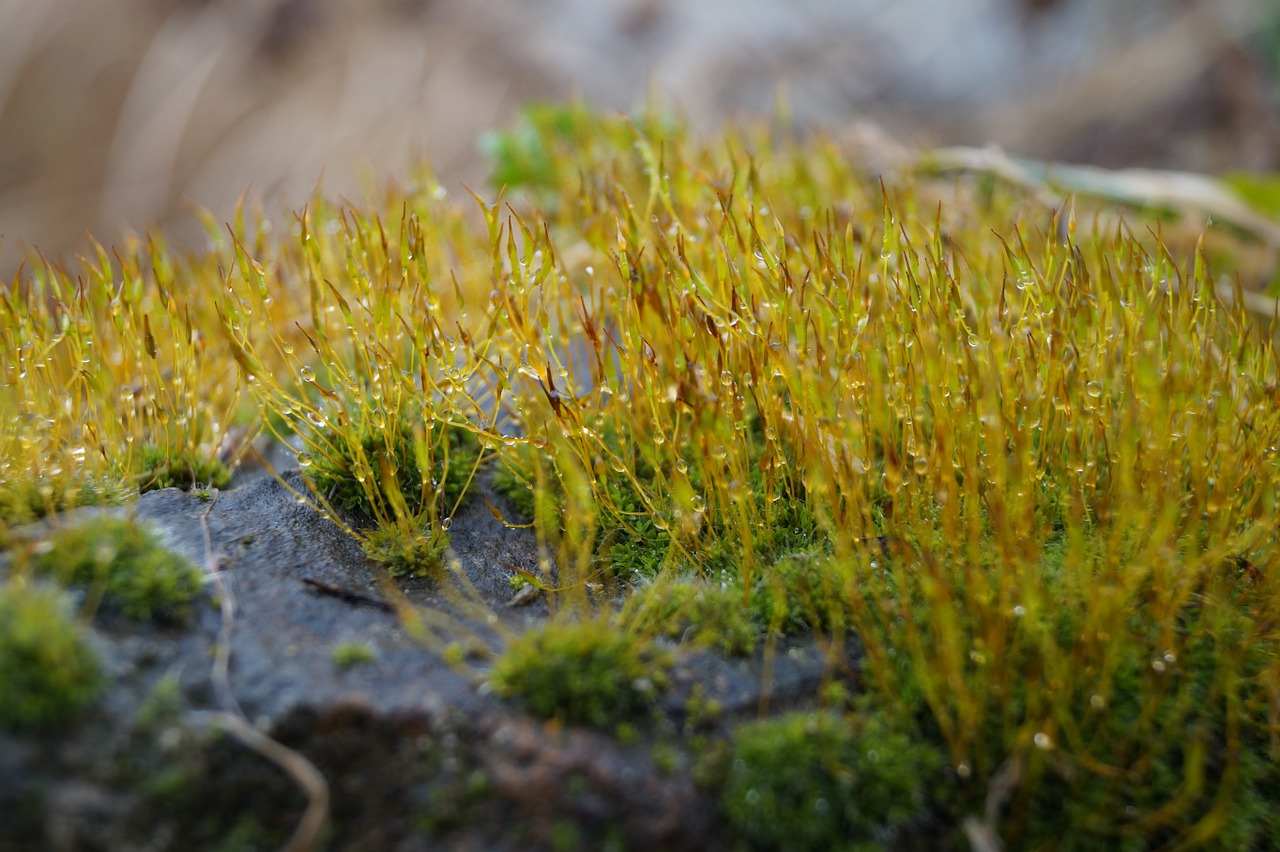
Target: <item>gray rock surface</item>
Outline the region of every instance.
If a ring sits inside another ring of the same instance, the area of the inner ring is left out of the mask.
[[[470,633],[481,641],[470,650],[500,651],[504,639],[548,618],[545,601],[512,608],[507,564],[533,565],[537,554],[533,532],[505,527],[479,499],[471,498],[453,520],[450,535],[458,563],[480,600],[461,604],[457,584],[414,580],[399,587],[416,611],[452,620],[427,642],[381,605],[384,587],[353,538],[297,497],[306,487],[295,469],[277,479],[247,471],[209,501],[175,489],[147,493],[128,509],[157,528],[169,546],[205,568],[209,583],[190,627],[162,629],[98,616],[90,632],[112,675],[111,689],[81,720],[64,730],[44,736],[0,734],[0,850],[276,848],[288,840],[306,811],[307,798],[281,768],[228,736],[227,713],[240,708],[254,727],[307,759],[327,782],[329,820],[318,847],[337,849],[540,849],[567,840],[582,849],[613,842],[632,848],[715,849],[715,801],[694,783],[695,756],[687,749],[688,699],[695,690],[724,709],[718,720],[697,729],[699,738],[712,743],[736,721],[758,715],[767,673],[769,706],[775,709],[813,701],[828,661],[814,646],[779,647],[771,660],[725,660],[700,651],[680,655],[661,703],[626,743],[607,733],[544,724],[492,694],[485,685],[486,653],[450,666],[438,652],[444,642]],[[352,640],[367,645],[374,659],[345,669],[334,664],[333,647]],[[228,693],[215,678],[219,637],[229,637]],[[305,579],[348,593],[347,600],[318,592]],[[231,626],[223,616],[233,600]]]

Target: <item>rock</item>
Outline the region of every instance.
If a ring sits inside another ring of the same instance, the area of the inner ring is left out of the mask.
[[[715,849],[715,798],[693,782],[697,755],[689,742],[712,743],[738,720],[757,716],[767,682],[771,708],[812,702],[829,662],[815,646],[778,647],[771,660],[727,660],[699,650],[678,654],[667,691],[649,719],[617,732],[569,729],[527,717],[516,703],[501,700],[485,686],[487,660],[508,637],[548,619],[545,595],[512,608],[508,565],[537,565],[537,543],[532,531],[507,528],[474,496],[454,518],[450,531],[455,557],[472,591],[465,593],[449,581],[413,580],[399,585],[406,599],[427,614],[433,638],[424,639],[384,606],[383,586],[354,538],[297,497],[307,489],[294,469],[278,479],[246,472],[209,500],[175,489],[149,492],[125,510],[156,527],[166,544],[205,568],[208,586],[188,628],[162,628],[99,616],[90,630],[113,681],[103,698],[71,727],[45,736],[0,733],[0,850],[273,848],[288,840],[306,809],[307,798],[281,769],[228,735],[221,714],[241,712],[256,729],[306,758],[327,781],[329,822],[321,845],[333,849],[483,849],[594,848],[617,841],[630,848]],[[356,642],[368,650],[368,662],[336,666],[334,648]],[[445,661],[447,643],[468,637],[473,655],[462,663]],[[229,653],[225,688],[216,675],[219,638],[227,638]],[[19,532],[28,538],[48,530],[38,526]]]

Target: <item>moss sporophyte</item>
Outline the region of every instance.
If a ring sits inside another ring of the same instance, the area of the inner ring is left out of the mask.
[[[826,802],[821,831],[874,843],[924,823],[949,832],[975,817],[1011,848],[1263,847],[1280,841],[1268,803],[1280,787],[1276,560],[1280,510],[1280,387],[1270,313],[1215,261],[1242,234],[1215,227],[1186,242],[1174,210],[1125,209],[1082,196],[1047,209],[1044,188],[1005,183],[997,174],[940,173],[928,156],[875,176],[818,133],[797,140],[776,127],[735,129],[703,142],[657,114],[631,120],[572,107],[544,107],[490,145],[507,200],[454,200],[428,172],[357,207],[317,199],[283,224],[242,212],[227,230],[211,226],[207,253],[178,257],[157,238],[99,251],[72,272],[40,260],[0,296],[0,473],[3,519],[14,524],[122,489],[215,479],[200,459],[234,461],[259,428],[291,442],[307,485],[282,477],[396,574],[436,574],[456,515],[485,477],[512,497],[495,515],[532,522],[543,561],[525,569],[558,615],[544,632],[513,640],[491,675],[501,691],[543,716],[595,726],[631,724],[663,686],[653,648],[694,646],[750,656],[785,635],[833,644],[854,635],[863,657],[854,686],[877,706],[745,732],[733,745],[747,768],[720,777],[726,816],[749,846],[776,848],[779,835],[743,815],[752,788],[777,808]],[[831,744],[821,770],[792,780],[772,774],[772,747],[793,741]],[[866,816],[852,806],[865,776],[901,798]],[[612,613],[599,587],[635,595]],[[885,763],[871,767],[860,748],[873,739]]]

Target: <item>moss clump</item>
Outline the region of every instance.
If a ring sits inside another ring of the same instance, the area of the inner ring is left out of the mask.
[[[565,156],[565,149],[582,140],[584,128],[595,123],[594,113],[584,105],[535,104],[525,108],[518,126],[514,130],[484,135],[480,145],[493,162],[493,172],[489,181],[496,186],[502,186],[550,195],[572,172],[572,159]]]
[[[902,828],[919,818],[926,806],[926,790],[943,763],[938,752],[929,745],[914,742],[882,713],[868,712],[846,718],[827,713],[798,713],[743,726],[733,735],[732,762],[720,799],[725,816],[751,849],[823,850],[884,848]]]
[[[104,477],[83,479],[68,477],[19,476],[0,481],[0,521],[11,524],[27,523],[46,516],[78,507],[118,505],[136,494],[132,488],[120,481]]]
[[[69,614],[69,606],[64,594],[55,589],[13,581],[0,588],[0,681],[4,686],[4,696],[0,703],[0,726],[15,729],[49,729],[66,721],[92,701],[104,683],[100,663],[80,629]]]
[[[201,574],[187,559],[164,548],[147,528],[132,519],[105,516],[59,531],[39,547],[34,565],[39,572],[56,577],[64,583],[86,585],[92,595],[100,595],[103,607],[130,619],[171,624],[185,623],[190,617],[193,602],[201,587]]]
[[[308,473],[318,491],[334,506],[375,520],[400,513],[417,517],[433,503],[438,510],[451,506],[461,497],[479,453],[478,442],[472,432],[450,424],[426,420],[406,409],[401,419],[388,422],[387,415],[375,406],[362,405],[356,409],[356,422],[351,428],[326,432],[321,445],[324,451],[309,454],[312,461]],[[386,481],[389,472],[394,482]]]
[[[230,484],[232,473],[218,458],[204,456],[189,448],[168,448],[153,443],[143,446],[139,479],[139,491],[144,492],[172,487],[189,489],[196,485],[202,485],[220,489],[226,488]]]
[[[844,610],[847,606],[844,577],[848,574],[835,558],[810,552],[799,552],[785,555],[767,569],[752,577],[749,609],[754,622],[770,633],[781,634],[802,634],[817,629],[827,632],[843,632],[845,622]]]
[[[441,567],[448,542],[447,533],[441,529],[422,529],[419,524],[409,518],[399,523],[389,522],[375,528],[366,534],[362,543],[362,549],[369,558],[383,565],[393,577],[417,577],[428,576]]]
[[[351,641],[338,644],[331,650],[331,659],[336,667],[343,670],[349,669],[364,664],[372,662],[376,657],[374,650],[364,643]]]
[[[425,416],[417,403],[404,403],[397,418],[385,410],[371,397],[354,405],[349,420],[344,413],[343,426],[303,435],[309,449],[298,457],[316,492],[332,506],[354,515],[358,526],[370,528],[357,533],[366,554],[396,576],[426,576],[441,565],[448,538],[450,514],[463,498],[480,458],[479,442],[471,430]]]
[[[743,600],[743,595],[738,588],[689,579],[673,581],[660,580],[641,587],[627,603],[627,612],[632,613],[640,629],[654,631],[665,638],[737,656],[749,656],[755,649],[760,632]]]
[[[393,576],[425,576],[440,566],[448,541],[449,515],[462,499],[481,455],[478,440],[470,430],[424,416],[416,403],[405,403],[398,418],[388,414],[374,399],[366,399],[353,408],[353,422],[305,437],[310,451],[299,456],[316,492],[334,507],[354,514],[358,523],[372,528],[359,534],[366,555],[385,566]]]
[[[519,698],[532,713],[543,718],[555,718],[567,723],[605,728],[642,716],[665,685],[669,656],[656,647],[623,632],[603,621],[596,620],[574,623],[550,624],[514,640],[492,669],[492,681],[498,694]]]

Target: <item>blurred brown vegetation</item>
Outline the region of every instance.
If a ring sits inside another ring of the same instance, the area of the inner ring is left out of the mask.
[[[243,192],[272,208],[301,205],[318,184],[333,195],[358,196],[362,179],[406,179],[414,162],[428,157],[452,191],[461,180],[478,187],[485,173],[475,141],[484,130],[505,126],[523,102],[580,95],[605,108],[636,109],[652,92],[703,131],[734,115],[768,114],[784,89],[795,121],[837,129],[873,122],[897,138],[916,144],[999,144],[1017,155],[1111,166],[1137,165],[1204,171],[1280,169],[1280,13],[1263,0],[921,0],[775,0],[259,0],[0,0],[0,271],[7,279],[32,245],[53,256],[78,250],[88,232],[109,243],[131,228],[163,227],[176,241],[196,240],[192,203],[226,220]]]

